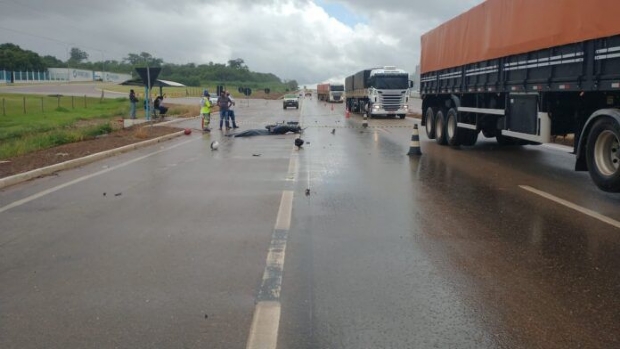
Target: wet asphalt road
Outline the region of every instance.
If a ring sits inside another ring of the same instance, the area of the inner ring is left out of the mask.
[[[573,172],[573,156],[552,147],[499,148],[495,143],[482,140],[476,147],[459,149],[439,146],[422,135],[422,157],[407,158],[413,120],[373,119],[365,130],[358,114],[345,119],[342,105],[329,105],[305,99],[300,110],[281,110],[281,101],[250,101],[236,109],[243,130],[282,120],[299,120],[305,127],[303,150],[295,150],[292,135],[230,140],[219,133],[189,136],[0,191],[0,348],[150,347],[155,348],[245,348],[282,192],[292,190],[294,197],[281,288],[278,348],[615,348],[620,343],[620,229],[524,190],[525,184],[620,221],[620,196],[599,192],[586,174]],[[208,150],[211,140],[220,140],[219,151]],[[3,211],[7,205],[26,198],[22,205]],[[198,127],[200,121],[190,120],[179,126]],[[39,197],[32,196],[52,188],[56,190]]]

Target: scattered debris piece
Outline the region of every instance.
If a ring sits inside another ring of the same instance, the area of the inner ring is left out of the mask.
[[[104,191],[103,196],[106,196],[106,192],[105,193]]]
[[[262,155],[260,154],[252,154],[252,156],[256,157],[260,157]]]
[[[310,195],[310,190],[308,187],[305,191],[305,195],[308,196]]]
[[[331,134],[335,134],[336,130],[335,127],[333,130],[332,128]]]
[[[213,151],[217,150],[219,147],[219,142],[217,141],[213,141],[210,146]]]
[[[296,147],[301,148],[304,143],[304,140],[300,138],[296,138],[294,142],[295,146],[298,146]]]
[[[120,196],[123,194],[121,193],[116,193],[115,196]]]
[[[64,157],[69,156],[69,153],[57,153],[56,156],[60,156]]]

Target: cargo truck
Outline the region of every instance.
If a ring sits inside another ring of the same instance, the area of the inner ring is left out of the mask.
[[[317,96],[319,101],[331,102],[335,102],[339,103],[343,102],[344,85],[341,84],[326,83],[322,84],[317,84]]]
[[[620,5],[617,0],[573,0],[551,1],[529,0],[488,0],[423,35],[421,39],[421,72],[422,122],[427,136],[441,145],[460,146],[473,146],[477,141],[479,133],[489,138],[494,137],[501,146],[549,143],[553,136],[574,134],[573,152],[576,156],[575,171],[588,171],[595,184],[604,191],[620,193],[620,27],[616,18]]]
[[[370,69],[363,70],[346,78],[345,83],[346,106],[349,111],[365,114],[369,118],[376,116],[397,116],[401,118],[405,118],[408,111],[409,88],[411,85],[409,78],[409,74],[405,71],[392,66],[388,66],[380,68]]]

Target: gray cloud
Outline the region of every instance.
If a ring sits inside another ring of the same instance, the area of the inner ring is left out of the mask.
[[[121,60],[129,53],[147,52],[170,63],[225,63],[230,59],[243,58],[251,70],[273,73],[284,79],[295,79],[301,83],[311,83],[340,78],[368,67],[384,65],[396,65],[412,72],[419,59],[419,40],[421,34],[477,4],[483,0],[385,0],[380,2],[367,0],[333,0],[366,20],[352,28],[329,16],[311,0],[230,0],[225,2],[206,0],[178,0],[173,2],[166,0],[112,0],[104,1],[82,0],[0,0],[0,31],[4,42],[11,42],[44,55],[50,54],[64,60],[70,47],[79,47],[88,52],[91,60],[112,59]]]

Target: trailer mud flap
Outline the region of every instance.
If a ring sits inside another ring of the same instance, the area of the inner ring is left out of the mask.
[[[538,111],[538,95],[517,95],[511,94],[509,97],[509,101],[508,112],[506,118],[506,130],[521,133],[534,135],[538,133],[538,119],[537,115]]]
[[[501,132],[502,135],[540,143],[548,143],[550,140],[551,121],[547,113],[538,112],[538,94],[510,94],[505,123],[505,127]]]

